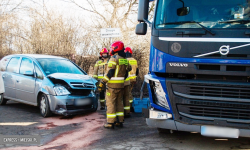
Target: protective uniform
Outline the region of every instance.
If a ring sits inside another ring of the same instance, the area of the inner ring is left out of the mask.
[[[107,118],[107,124],[104,125],[105,128],[114,128],[114,123],[116,122],[120,123],[121,127],[124,121],[124,115],[123,96],[124,83],[125,79],[128,75],[127,66],[128,68],[128,62],[126,58],[125,59],[126,56],[124,52],[124,44],[120,41],[115,41],[111,46],[111,48],[113,55],[110,59],[108,63],[108,66],[104,77],[100,83],[99,87],[101,87],[106,84],[107,88],[106,92]]]
[[[133,53],[131,48],[130,47],[126,47],[125,50],[126,55],[130,65],[131,65],[132,69],[129,73],[128,77],[129,75],[130,85],[130,91],[128,92],[129,96],[130,107],[132,108],[133,97],[132,94],[132,90],[136,82],[136,79],[139,73],[138,65],[137,64],[137,60],[132,57],[132,53]],[[132,110],[131,108],[130,110]]]
[[[100,84],[101,79],[103,79],[105,72],[106,68],[107,70],[108,54],[108,50],[105,48],[104,47],[100,53],[101,58],[102,56],[102,60],[97,61],[94,68],[94,73],[93,77],[99,81]],[[100,100],[101,110],[105,109],[105,88],[104,86],[100,92]],[[107,57],[103,57],[103,54],[107,54]]]

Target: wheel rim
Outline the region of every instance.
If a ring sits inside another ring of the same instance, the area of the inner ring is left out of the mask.
[[[44,97],[42,97],[40,107],[42,114],[45,114],[46,108],[46,101]]]

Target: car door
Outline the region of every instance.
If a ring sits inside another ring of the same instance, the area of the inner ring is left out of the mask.
[[[35,90],[35,81],[36,79],[34,73],[34,66],[33,61],[29,58],[23,57],[21,61],[19,72],[19,73],[16,78],[16,97],[17,99],[25,101],[26,103],[30,103],[31,104],[36,105]]]
[[[2,75],[4,83],[5,89],[4,97],[9,98],[16,98],[15,92],[16,78],[15,76],[18,72],[18,67],[20,59],[20,57],[12,57],[9,62],[6,68],[6,71],[2,73],[4,74]]]

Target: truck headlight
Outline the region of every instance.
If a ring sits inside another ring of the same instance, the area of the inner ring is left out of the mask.
[[[60,85],[56,85],[54,88],[55,93],[59,96],[64,95],[69,95],[70,93],[64,86]]]
[[[144,81],[150,85],[151,92],[152,94],[153,102],[158,105],[167,109],[170,110],[168,102],[166,98],[166,93],[165,93],[159,80],[154,78],[149,75],[145,75],[144,77]]]
[[[169,109],[169,105],[166,98],[166,95],[162,87],[160,82],[153,82],[154,85],[153,88],[156,99],[155,101],[157,105],[159,105],[168,109]]]

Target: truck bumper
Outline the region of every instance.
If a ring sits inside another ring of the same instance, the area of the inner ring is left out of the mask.
[[[201,133],[201,126],[199,125],[191,125],[185,124],[175,121],[171,119],[166,119],[164,120],[160,119],[156,119],[146,118],[146,122],[148,126],[159,128],[175,130],[180,131],[192,132],[196,132]],[[250,137],[250,129],[239,129],[240,133],[239,136],[242,137]]]

